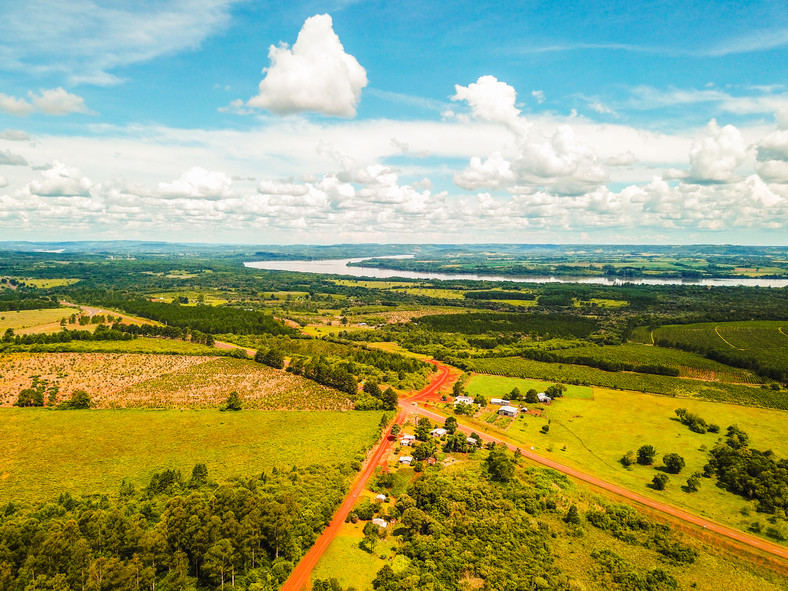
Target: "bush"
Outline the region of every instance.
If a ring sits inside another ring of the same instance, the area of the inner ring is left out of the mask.
[[[679,454],[674,453],[663,455],[663,462],[667,471],[672,474],[677,474],[681,472],[685,465],[685,460]]]
[[[669,478],[665,473],[660,473],[655,475],[652,481],[652,487],[657,490],[664,490],[669,482]]]
[[[240,397],[237,391],[232,391],[224,405],[219,409],[223,411],[227,410],[234,411],[238,411],[242,410],[242,406]]]
[[[638,449],[637,454],[637,463],[644,465],[652,465],[656,455],[656,449],[651,445],[643,445]]]

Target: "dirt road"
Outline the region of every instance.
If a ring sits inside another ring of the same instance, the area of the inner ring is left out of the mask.
[[[385,461],[391,448],[396,440],[389,429],[384,437],[375,449],[367,463],[357,477],[349,493],[329,524],[317,540],[315,544],[297,565],[283,586],[281,591],[300,591],[311,586],[309,578],[316,564],[336,536],[350,511],[378,465]],[[428,396],[440,389],[447,381],[449,373],[447,367],[437,362],[433,362],[439,370],[438,374],[427,387],[416,394],[411,400]],[[408,413],[409,408],[402,408],[395,420],[395,424],[402,424]]]
[[[519,449],[524,457],[605,490],[663,513],[700,527],[745,545],[788,560],[788,548],[780,546],[694,515],[672,506],[641,495],[578,470],[533,453],[515,445],[460,424],[458,428],[469,434],[475,431],[483,440],[506,444],[511,451]],[[434,421],[441,423],[445,422],[445,416],[420,408],[410,406],[411,412],[424,416]]]

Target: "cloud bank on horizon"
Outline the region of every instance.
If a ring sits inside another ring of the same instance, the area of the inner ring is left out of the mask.
[[[226,0],[190,0],[110,6],[85,0],[63,3],[37,0],[0,8],[0,16],[13,25],[0,43],[0,68],[10,82],[0,89],[0,235],[4,239],[52,240],[118,238],[270,243],[397,242],[686,242],[785,244],[788,227],[788,88],[785,82],[788,18],[766,2],[750,4],[748,11],[706,15],[702,3],[677,3],[677,19],[694,28],[692,37],[623,3],[615,20],[591,3],[547,15],[482,11],[471,2],[451,15],[427,8],[417,13],[382,3],[349,3],[322,15],[308,2],[284,12]],[[660,44],[648,48],[626,40],[639,35]]]

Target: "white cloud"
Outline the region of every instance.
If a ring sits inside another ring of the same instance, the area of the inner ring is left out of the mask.
[[[49,115],[59,116],[74,113],[94,114],[91,110],[87,108],[82,97],[65,91],[62,87],[52,89],[41,89],[38,95],[32,91],[28,92],[29,100],[10,96],[0,93],[0,110],[15,116],[26,116],[36,111]]]
[[[689,178],[698,182],[729,182],[735,179],[735,170],[747,159],[747,151],[745,143],[739,130],[732,125],[726,125],[721,128],[713,118],[706,128],[704,136],[695,140],[692,145],[689,153],[690,165]]]
[[[463,189],[474,190],[481,188],[496,189],[503,186],[515,184],[517,179],[510,162],[506,160],[500,152],[495,152],[484,161],[475,156],[471,158],[468,168],[454,175],[454,182]]]
[[[761,178],[767,182],[788,184],[788,108],[784,108],[775,115],[778,128],[767,135],[757,143],[757,154],[755,168]]]
[[[628,150],[628,151],[609,157],[604,160],[604,163],[609,166],[629,166],[637,162],[637,159],[633,152]]]
[[[54,161],[47,169],[42,172],[42,179],[30,182],[28,186],[29,193],[43,197],[88,197],[93,183],[76,168],[68,166],[58,161]]]
[[[0,139],[12,141],[26,141],[31,139],[29,135],[25,131],[19,130],[6,129],[0,133]]]
[[[749,89],[751,93],[737,96],[717,89],[683,89],[671,88],[667,90],[662,90],[646,86],[639,86],[631,90],[632,96],[626,100],[622,101],[622,105],[628,108],[639,110],[647,110],[687,105],[694,105],[708,103],[713,103],[716,110],[742,115],[762,114],[773,113],[784,107],[788,106],[788,92],[773,92],[773,89],[754,88]]]
[[[0,150],[0,165],[18,165],[23,166],[28,164],[27,160],[23,156],[13,153],[8,150]]]
[[[74,94],[67,92],[63,88],[59,87],[55,89],[41,90],[39,94],[29,93],[33,105],[41,112],[48,115],[53,115],[60,116],[72,113],[92,113],[86,106],[83,98]]]
[[[8,179],[4,176],[0,175],[0,189],[9,185],[9,183]]]
[[[498,80],[493,76],[487,75],[479,78],[476,82],[464,87],[460,85],[455,85],[455,95],[449,98],[454,101],[465,101],[471,107],[473,117],[480,120],[494,122],[509,126],[517,126],[521,124],[519,117],[521,111],[516,106],[516,90],[511,86]]]
[[[112,69],[150,60],[156,57],[199,47],[203,40],[228,25],[233,0],[179,0],[175,2],[148,2],[140,3],[100,2],[96,0],[32,0],[24,2],[0,2],[0,20],[4,23],[0,51],[6,69],[65,74],[71,83],[112,84],[121,82]]]
[[[230,178],[222,172],[214,171],[209,171],[201,167],[193,167],[183,173],[180,178],[168,183],[159,183],[155,194],[160,197],[170,199],[182,198],[187,199],[202,199],[215,200],[232,196],[230,189],[232,182]]]
[[[31,104],[24,99],[0,93],[0,111],[16,116],[25,116],[33,112],[35,109]]]
[[[598,101],[595,101],[588,104],[589,108],[596,112],[600,114],[608,114],[612,115],[617,116],[617,113],[609,107]]]
[[[366,71],[352,55],[347,54],[334,30],[331,16],[324,14],[311,17],[306,20],[291,50],[285,43],[277,47],[272,45],[269,49],[270,66],[264,69],[265,76],[259,85],[259,94],[248,101],[249,106],[266,109],[280,115],[306,111],[344,117],[353,117],[363,89],[367,84]]]
[[[541,90],[535,90],[531,92],[531,94],[536,100],[538,104],[541,104],[545,102],[546,98],[544,92]]]

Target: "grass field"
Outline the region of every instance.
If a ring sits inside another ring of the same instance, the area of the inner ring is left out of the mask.
[[[774,451],[778,458],[788,457],[788,441],[784,436],[788,426],[788,412],[745,407],[695,400],[679,400],[660,396],[595,388],[593,400],[570,398],[560,399],[547,408],[543,417],[521,415],[506,432],[506,437],[525,448],[533,447],[536,452],[623,486],[639,493],[656,498],[732,527],[743,529],[756,520],[765,525],[765,515],[755,513],[753,505],[742,498],[716,487],[711,480],[703,479],[700,492],[686,494],[681,488],[692,473],[701,470],[709,458],[707,450],[715,445],[718,435],[694,433],[675,419],[675,408],[683,407],[698,414],[708,422],[720,425],[723,431],[731,424],[737,424],[749,434],[752,448]],[[647,487],[657,472],[654,467],[634,466],[632,470],[625,469],[618,461],[624,454],[646,444],[654,445],[658,451],[656,466],[660,466],[662,456],[667,453],[679,453],[687,462],[680,475],[671,475],[667,490],[658,492]],[[542,434],[539,429],[550,421],[549,434]]]
[[[672,397],[705,399],[705,400],[788,410],[788,394],[787,390],[775,391],[755,386],[714,382],[657,375],[623,372],[610,372],[590,367],[563,363],[549,363],[529,360],[518,357],[506,357],[504,358],[484,358],[472,359],[469,364],[473,370],[482,373],[555,381],[567,384],[582,384],[667,395]]]
[[[69,343],[62,343],[10,346],[11,351],[24,351],[42,353],[46,352],[55,353],[71,352],[82,353],[140,353],[153,354],[210,356],[220,354],[215,348],[180,340],[148,337],[139,337],[139,338],[127,341],[73,341]]]
[[[63,286],[72,285],[80,281],[80,279],[72,278],[45,278],[41,279],[37,278],[21,278],[17,277],[16,279],[21,282],[24,282],[25,285],[35,287],[41,289],[46,289]]]
[[[54,308],[52,309],[11,311],[0,312],[0,332],[4,333],[9,327],[17,332],[21,330],[47,324],[59,323],[62,318],[67,318],[76,310],[68,308]]]
[[[74,390],[83,389],[89,393],[96,408],[215,408],[225,401],[231,390],[239,391],[244,407],[269,410],[349,410],[353,404],[344,394],[300,377],[249,361],[229,358],[110,353],[60,353],[56,354],[12,354],[1,358],[0,405],[9,406],[14,402],[20,390],[31,387],[33,378],[46,382],[46,388],[58,387],[57,401],[67,398]]]
[[[472,376],[466,384],[466,389],[470,395],[475,396],[480,394],[485,396],[488,400],[493,397],[505,398],[515,387],[519,389],[523,397],[529,389],[535,389],[539,392],[544,392],[546,388],[556,383],[538,380],[519,378],[510,378],[492,375],[477,374]],[[593,398],[593,389],[588,386],[568,385],[564,396],[572,398],[589,399]]]
[[[82,494],[116,492],[122,479],[127,478],[139,487],[145,486],[154,472],[169,468],[180,469],[187,478],[196,462],[207,464],[210,478],[220,480],[242,475],[251,476],[276,467],[289,470],[293,465],[332,464],[350,461],[373,441],[379,431],[380,412],[274,412],[260,411],[222,412],[210,410],[200,411],[79,411],[59,412],[42,409],[0,408],[0,481],[0,502],[15,500],[41,500],[66,491]]]

